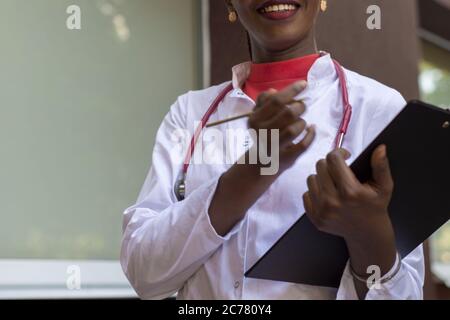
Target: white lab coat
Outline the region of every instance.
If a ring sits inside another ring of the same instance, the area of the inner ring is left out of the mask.
[[[144,299],[158,299],[168,297],[177,292],[180,299],[357,299],[352,277],[347,266],[339,289],[246,278],[244,274],[304,212],[301,196],[307,189],[306,178],[315,172],[315,163],[331,151],[342,116],[342,99],[338,78],[330,56],[326,55],[318,59],[309,72],[307,89],[298,96],[306,102],[307,110],[303,117],[309,124],[315,124],[317,128],[316,140],[309,150],[299,158],[294,167],[285,172],[252,207],[242,221],[225,237],[219,236],[210,223],[208,208],[221,174],[231,167],[232,163],[205,164],[197,163],[190,166],[186,180],[187,194],[185,201],[177,202],[172,189],[183,164],[173,160],[172,152],[177,148],[172,136],[173,131],[183,127],[192,135],[198,123],[212,102],[227,83],[202,90],[188,93],[178,98],[163,122],[157,134],[151,168],[136,204],[125,211],[123,227],[124,233],[121,252],[121,264],[126,275],[139,296]],[[350,101],[354,109],[350,127],[343,146],[352,153],[351,163],[389,122],[396,116],[406,103],[398,92],[375,81],[350,71],[346,70]],[[368,292],[366,299],[421,299],[424,279],[424,261],[422,245],[404,259],[399,273],[379,289],[373,289]],[[254,107],[254,102],[240,90],[249,73],[249,62],[233,68],[233,89],[225,98],[211,119],[212,121],[251,111]],[[239,128],[247,128],[247,121],[243,119],[217,127],[222,131]],[[240,154],[245,153],[245,145],[238,146]]]

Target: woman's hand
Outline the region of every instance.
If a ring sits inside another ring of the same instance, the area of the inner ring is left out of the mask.
[[[307,181],[309,191],[304,194],[303,198],[306,211],[310,219],[319,230],[342,237],[347,240],[353,240],[358,241],[383,228],[391,228],[386,224],[389,220],[388,209],[392,194],[394,185],[391,174],[385,146],[379,146],[372,155],[372,161],[373,179],[367,183],[360,183],[345,161],[351,155],[345,150],[341,149],[331,152],[326,159],[320,160],[316,166],[317,174],[309,177]]]
[[[372,171],[372,180],[367,183],[360,183],[345,162],[350,156],[348,152],[342,149],[334,151],[328,155],[326,159],[317,162],[317,174],[309,177],[307,182],[309,190],[303,197],[306,213],[314,225],[321,231],[339,236],[345,239],[349,251],[351,264],[353,268],[359,275],[369,277],[367,271],[369,266],[378,266],[381,274],[387,273],[392,267],[396,258],[396,248],[394,231],[389,217],[388,210],[392,195],[394,184],[391,174],[385,146],[380,146],[374,152],[371,159]],[[359,297],[363,299],[368,289],[367,284],[355,283]]]
[[[293,102],[294,98],[306,87],[306,81],[295,84],[280,92],[272,90],[260,96],[254,113],[249,119],[249,126],[257,132],[261,129],[268,129],[270,138],[270,130],[279,130],[280,146],[279,150],[270,150],[272,157],[274,152],[279,153],[279,169],[274,175],[262,175],[260,165],[237,163],[222,175],[210,205],[209,212],[211,223],[219,235],[225,235],[243,218],[248,210],[272,184],[284,170],[291,166],[300,155],[307,150],[314,140],[315,132],[313,127],[308,128],[304,120],[299,117],[305,112],[305,105],[300,102]],[[306,130],[307,131],[302,141],[297,144],[291,142]],[[244,155],[248,160],[251,149]],[[267,144],[271,145],[269,140]]]
[[[313,141],[315,136],[315,132],[314,127],[307,127],[306,122],[300,117],[305,111],[305,106],[303,102],[294,100],[296,96],[304,90],[307,85],[306,81],[299,81],[282,91],[278,92],[273,89],[260,95],[256,104],[255,111],[249,118],[249,127],[259,134],[261,129],[267,130],[268,139],[263,139],[265,145],[261,146],[272,154],[276,151],[280,164],[280,173],[292,166],[296,159],[309,148]],[[270,139],[272,130],[278,130],[279,137],[278,150],[270,150],[271,143]],[[300,136],[306,130],[304,138],[298,143],[294,145],[293,140]],[[253,147],[261,147],[258,140]]]

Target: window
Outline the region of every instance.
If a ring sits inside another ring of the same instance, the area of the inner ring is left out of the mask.
[[[122,211],[135,200],[148,170],[154,135],[162,119],[177,96],[190,89],[197,89],[201,82],[199,25],[200,17],[200,1],[135,0],[131,1],[103,0],[1,0],[0,5],[0,37],[2,41],[2,53],[0,59],[0,143],[2,150],[0,177],[0,210],[2,214],[0,250],[0,296],[7,297],[33,286],[64,290],[67,266],[74,265],[81,266],[81,275],[91,286],[129,288],[117,262],[120,247]],[[72,4],[81,8],[81,30],[69,30],[66,25],[67,9]]]
[[[420,76],[420,86],[422,98],[425,101],[444,108],[450,109],[450,51],[445,50],[423,40],[423,60],[420,66],[421,71]],[[436,274],[450,285],[450,223],[444,226],[433,236],[431,244],[432,268]]]
[[[420,86],[422,99],[443,108],[450,108],[450,52],[440,48],[430,43],[423,41],[423,59],[420,67]]]

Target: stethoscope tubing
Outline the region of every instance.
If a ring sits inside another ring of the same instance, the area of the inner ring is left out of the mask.
[[[174,187],[174,191],[178,201],[184,200],[186,189],[185,181],[191,160],[194,153],[196,144],[202,132],[206,126],[210,118],[218,108],[221,103],[233,88],[232,82],[224,88],[214,100],[202,118],[193,135],[190,142],[189,148],[186,154],[182,169],[178,177]],[[342,148],[346,134],[350,124],[352,116],[352,107],[349,101],[349,97],[346,76],[343,67],[335,60],[333,60],[334,65],[338,76],[340,85],[343,105],[343,116],[335,141],[335,148],[337,149]]]

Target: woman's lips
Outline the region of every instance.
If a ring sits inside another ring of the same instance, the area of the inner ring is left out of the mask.
[[[262,8],[258,10],[261,15],[268,19],[273,20],[282,20],[287,19],[295,15],[300,8],[300,6],[296,4],[289,3],[286,3],[282,4],[275,4],[271,5],[269,4]]]

